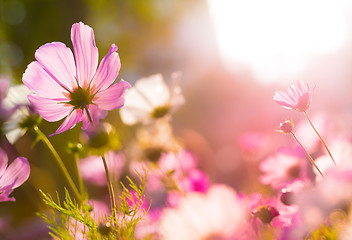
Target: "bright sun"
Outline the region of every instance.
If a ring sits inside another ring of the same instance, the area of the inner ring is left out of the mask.
[[[275,81],[279,79],[292,77],[302,71],[312,57],[337,51],[345,41],[348,33],[348,14],[347,9],[351,9],[351,2],[339,0],[297,0],[293,1],[279,0],[208,0],[209,9],[213,22],[220,51],[227,67],[234,70],[244,66],[252,69],[258,81],[265,83]]]

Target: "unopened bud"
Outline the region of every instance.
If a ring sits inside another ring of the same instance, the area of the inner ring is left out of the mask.
[[[294,125],[293,121],[291,120],[286,120],[282,123],[280,123],[279,130],[279,132],[286,134],[290,134],[293,133]]]

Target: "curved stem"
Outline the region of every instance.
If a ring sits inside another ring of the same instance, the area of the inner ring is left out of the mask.
[[[300,142],[296,136],[292,131],[291,134],[296,141],[304,151],[310,161],[320,174],[323,178],[325,181],[326,179],[323,174],[318,167],[315,162],[307,151]]]
[[[39,126],[34,126],[33,128],[36,133],[41,141],[46,145],[52,154],[53,154],[54,158],[59,166],[66,179],[73,191],[80,203],[81,202],[83,201],[82,197],[79,192],[71,177],[66,168],[61,158],[49,140],[45,135],[38,127]]]
[[[321,136],[318,132],[316,128],[314,126],[309,116],[308,115],[307,111],[303,112],[310,124],[320,139],[328,153],[334,164],[336,167],[336,163],[327,145]]]
[[[113,187],[107,165],[106,160],[104,155],[101,155],[104,166],[106,176],[108,187],[111,202],[111,206],[114,219],[117,220],[116,205],[116,201],[114,192]]]

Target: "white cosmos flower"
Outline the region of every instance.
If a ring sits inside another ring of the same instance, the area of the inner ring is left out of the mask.
[[[21,84],[19,85],[11,86],[8,90],[7,94],[3,101],[3,107],[6,109],[16,109],[11,115],[9,119],[3,124],[3,128],[6,136],[10,143],[14,143],[19,138],[24,135],[26,131],[19,126],[19,125],[26,117],[30,116],[30,111],[29,109],[30,103],[27,97],[27,95],[31,93],[29,89],[25,85]]]
[[[162,236],[162,239],[173,240],[192,240],[215,239],[232,239],[244,225],[246,220],[246,208],[239,198],[236,192],[231,188],[225,185],[218,184],[211,187],[206,194],[193,192],[188,194],[185,198],[181,199],[177,208],[168,208],[163,211],[159,221],[160,232]]]
[[[135,85],[126,92],[125,97],[125,103],[124,107],[120,109],[120,114],[123,122],[128,125],[132,125],[138,122],[146,124],[150,122],[154,119],[160,118],[168,116],[177,110],[185,101],[180,88],[178,84],[173,84],[173,86],[169,88],[166,83],[165,83],[161,74],[156,74],[148,77],[142,78],[136,81]],[[172,78],[173,82],[176,82],[180,75],[178,72],[172,74]]]

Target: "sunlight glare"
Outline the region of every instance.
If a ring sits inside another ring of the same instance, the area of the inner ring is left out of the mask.
[[[248,0],[244,1],[236,0],[208,0],[209,11],[212,19],[220,52],[226,66],[234,71],[242,67],[249,67],[258,81],[263,83],[286,79],[293,77],[304,69],[311,58],[336,51],[340,48],[346,39],[348,33],[347,8],[351,6],[350,1],[316,0],[298,0],[294,1],[272,0]]]

